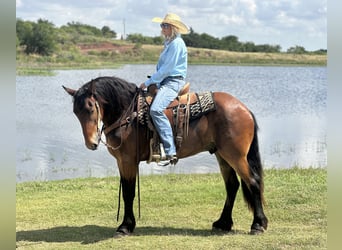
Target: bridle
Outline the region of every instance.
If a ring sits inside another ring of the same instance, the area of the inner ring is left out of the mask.
[[[98,144],[101,142],[107,147],[113,150],[117,150],[121,147],[123,140],[123,133],[121,127],[126,126],[127,126],[133,122],[134,118],[138,117],[137,116],[137,112],[134,112],[134,106],[135,100],[138,94],[138,92],[136,92],[136,93],[125,113],[122,114],[118,120],[106,128],[104,124],[103,124],[101,129],[100,130],[102,118],[100,108],[100,106],[97,100],[95,100],[95,105],[97,113],[97,128],[98,140]],[[109,144],[102,139],[102,132],[106,135],[113,131],[114,131],[119,128],[120,128],[120,141],[119,145],[115,147]]]
[[[101,129],[101,125],[102,119],[100,108],[100,106],[97,100],[95,100],[95,104],[97,115],[97,129],[98,145],[99,145],[101,141],[105,146],[112,149],[112,150],[116,150],[120,148],[122,144],[122,134],[120,129],[120,144],[116,147],[114,147],[106,142],[102,139],[102,134],[104,130],[104,126],[103,124]]]
[[[97,128],[98,144],[99,144],[101,140],[101,137],[102,133],[100,129],[102,118],[100,110],[100,107],[98,102],[95,98],[95,106],[97,114]]]
[[[97,100],[95,100],[95,104],[97,115],[97,127],[98,145],[99,145],[101,141],[106,147],[113,149],[111,150],[117,150],[121,147],[122,143],[122,133],[120,129],[120,144],[116,147],[113,146],[109,144],[102,139],[102,134],[104,131],[106,126],[102,125],[102,129],[101,127],[102,117],[100,109],[100,106]]]

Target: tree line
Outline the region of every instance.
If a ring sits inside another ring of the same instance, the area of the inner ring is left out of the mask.
[[[69,45],[75,45],[85,40],[95,42],[99,39],[105,38],[110,39],[117,39],[117,33],[108,26],[104,26],[100,29],[96,27],[76,22],[71,22],[58,28],[53,23],[46,20],[40,19],[36,22],[31,21],[27,21],[17,18],[16,23],[16,46],[24,48],[25,54],[39,54],[45,56],[50,56],[62,46]],[[191,27],[190,33],[186,35],[181,35],[187,46],[199,48],[203,48],[225,50],[240,52],[265,52],[280,53],[282,48],[278,45],[271,45],[267,44],[257,45],[252,42],[240,42],[237,36],[229,35],[221,38],[217,38],[205,33],[198,34]],[[155,44],[159,45],[163,42],[161,36],[153,37],[144,36],[141,34],[129,34],[126,39],[127,41],[138,44]],[[328,51],[322,49],[310,52],[305,50],[303,46],[295,46],[287,49],[287,53],[292,53],[299,54],[310,53],[323,54]]]
[[[266,44],[260,45],[256,45],[252,42],[248,42],[244,43],[239,41],[237,36],[232,35],[226,36],[220,39],[212,36],[206,33],[199,34],[195,32],[191,27],[190,29],[190,33],[182,36],[183,39],[187,46],[198,48],[206,48],[211,49],[226,50],[240,52],[268,52],[277,53],[281,52],[281,46],[277,45],[270,45]],[[150,44],[159,44],[163,41],[161,37],[145,37],[140,34],[132,34],[127,36],[127,40],[135,43]],[[303,47],[303,52],[306,52]]]
[[[91,40],[93,38],[116,38],[116,32],[112,30],[107,26],[103,26],[101,30],[95,27],[77,22],[71,22],[57,29],[54,24],[46,20],[40,19],[36,22],[28,21],[24,21],[20,19],[16,19],[16,47],[23,46],[26,54],[39,54],[45,56],[51,55],[58,49],[58,45],[78,44],[83,39]]]

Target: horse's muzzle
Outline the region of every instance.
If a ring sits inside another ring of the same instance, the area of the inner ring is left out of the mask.
[[[90,144],[86,143],[86,147],[91,150],[96,150],[98,147],[98,143],[88,143]]]
[[[98,129],[96,133],[94,133],[90,136],[85,136],[85,143],[87,148],[91,150],[96,150],[98,147],[100,143],[101,139],[101,131]]]

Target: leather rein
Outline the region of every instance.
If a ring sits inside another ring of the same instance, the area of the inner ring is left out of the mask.
[[[100,109],[100,107],[97,100],[96,99],[95,104],[98,116],[97,129],[99,137],[99,141],[103,143],[106,147],[110,148],[113,150],[117,150],[121,147],[123,140],[122,130],[120,128],[120,141],[119,145],[115,147],[102,140],[102,132],[106,135],[115,130],[124,126],[127,126],[133,122],[133,121],[137,116],[137,112],[134,112],[134,106],[135,100],[138,94],[138,92],[136,92],[136,93],[125,113],[122,114],[118,120],[106,128],[105,125],[102,125],[102,129],[100,129],[101,120],[102,120]]]
[[[131,103],[127,109],[125,113],[123,113],[119,119],[107,128],[103,125],[101,131],[100,128],[101,120],[102,120],[101,116],[100,107],[96,99],[95,104],[98,116],[97,129],[99,137],[99,141],[103,143],[107,147],[113,150],[118,150],[121,146],[123,141],[122,136],[122,131],[120,128],[120,141],[119,146],[115,147],[102,140],[102,131],[106,135],[115,130],[124,126],[129,126],[127,125],[132,124],[133,120],[137,117],[137,112],[134,112],[134,104],[137,97],[140,91],[137,91],[134,96]],[[137,134],[136,142],[137,148],[137,173],[138,195],[138,205],[139,219],[141,216],[141,212],[140,191],[140,184],[139,163],[140,161],[139,156],[139,149],[138,132]],[[117,221],[119,220],[120,209],[121,205],[122,180],[120,177],[118,200]],[[138,120],[136,124],[138,130]]]

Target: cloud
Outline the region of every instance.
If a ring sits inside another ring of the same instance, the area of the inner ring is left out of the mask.
[[[17,8],[22,6],[22,1],[20,0],[16,0],[16,6]]]
[[[223,0],[219,1],[213,0],[176,0],[172,1],[164,0],[143,0],[139,1],[131,0],[110,0],[88,1],[53,0],[49,1],[41,0],[16,0],[17,16],[25,20],[35,21],[40,18],[52,21],[57,27],[74,21],[99,27],[108,26],[118,33],[123,33],[123,20],[125,20],[127,33],[139,33],[150,36],[160,35],[160,27],[150,20],[156,16],[162,17],[168,12],[177,13],[187,25],[191,27],[198,33],[206,33],[219,38],[229,35],[236,35],[240,41],[252,41],[258,44],[278,44],[284,49],[298,44],[309,50],[314,50],[326,47],[327,25],[327,0]]]

